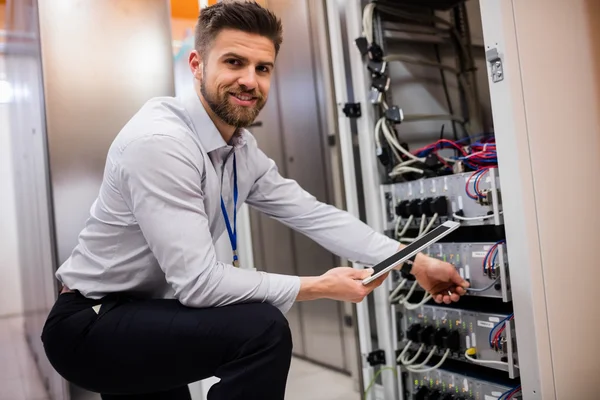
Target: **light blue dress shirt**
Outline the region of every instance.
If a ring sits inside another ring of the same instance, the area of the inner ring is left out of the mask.
[[[398,251],[399,243],[375,231],[346,212],[322,203],[301,188],[295,181],[283,178],[278,172],[275,163],[258,148],[255,138],[245,129],[235,136],[231,146],[225,142],[195,94],[181,98],[162,97],[149,100],[121,130],[110,147],[98,197],[91,207],[91,214],[78,238],[78,243],[70,257],[56,272],[57,278],[71,289],[80,291],[86,297],[97,299],[114,292],[130,292],[153,298],[177,298],[182,304],[192,307],[212,307],[244,302],[257,301],[271,303],[285,313],[294,304],[301,283],[298,277],[241,269],[217,260],[214,243],[226,230],[220,203],[222,193],[229,215],[233,215],[232,181],[232,152],[236,153],[239,192],[238,207],[244,202],[309,237],[336,255],[372,266]]]

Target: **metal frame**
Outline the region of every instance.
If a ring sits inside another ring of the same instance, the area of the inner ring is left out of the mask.
[[[336,101],[338,105],[337,119],[338,135],[340,142],[342,169],[344,178],[344,186],[346,206],[346,210],[355,217],[359,218],[358,189],[355,174],[356,168],[353,153],[352,131],[350,121],[342,111],[343,103],[349,99],[345,78],[346,74],[346,68],[343,62],[344,58],[344,50],[340,20],[339,4],[335,1],[326,1],[327,22],[329,33],[330,46],[333,74],[333,81]],[[369,322],[369,312],[366,302],[356,304],[356,315],[358,330],[359,349],[361,354],[362,378],[361,391],[368,386],[374,376],[372,368],[365,366],[366,357],[372,350],[370,338],[371,334]],[[371,394],[367,399],[372,399]]]
[[[356,120],[357,126],[361,173],[363,184],[363,193],[366,206],[366,223],[379,232],[383,231],[382,221],[383,211],[379,205],[380,181],[374,149],[375,110],[368,100],[369,77],[361,56],[352,41],[362,35],[362,7],[361,0],[349,0],[344,2],[346,16],[346,33],[348,38],[350,71],[355,102],[360,103],[362,116]],[[394,349],[394,340],[392,330],[392,318],[388,295],[390,282],[387,281],[374,291],[378,347],[386,353],[386,363],[383,367],[390,367],[397,370]],[[356,184],[350,126],[348,119],[340,116],[340,133],[344,132],[342,147],[344,174],[346,181],[346,197],[349,211],[358,216],[358,209],[356,197]],[[340,14],[334,1],[327,1],[329,17],[332,60],[343,60],[340,49],[343,45],[338,19],[332,17]],[[382,387],[375,386],[366,399],[394,399],[401,398],[396,386],[396,377],[390,373],[381,373]],[[365,356],[371,350],[369,318],[367,304],[358,304],[359,339],[361,343],[361,351]],[[348,100],[345,82],[340,81],[346,76],[343,64],[338,62],[335,66],[336,88],[336,97],[339,102]],[[363,364],[363,378],[366,384],[372,381],[373,368]]]
[[[499,155],[500,180],[503,192],[502,198],[504,214],[506,238],[510,248],[508,259],[515,319],[523,398],[534,400],[555,398],[546,297],[544,287],[539,234],[534,191],[529,139],[527,132],[525,109],[521,81],[521,73],[513,6],[513,1],[497,0],[481,1],[481,11],[484,39],[486,51],[495,50],[502,61],[504,79],[494,79],[497,59],[491,60],[487,65],[493,116],[496,134],[496,144]],[[510,247],[510,243],[518,244]]]

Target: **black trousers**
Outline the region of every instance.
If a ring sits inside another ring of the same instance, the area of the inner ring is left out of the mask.
[[[136,299],[123,295],[109,296],[101,300],[90,300],[76,292],[61,294],[47,319],[42,335],[43,344],[50,363],[65,379],[87,390],[102,394],[102,399],[187,400],[191,399],[187,384],[212,376],[220,377],[220,381],[211,388],[208,395],[209,400],[280,400],[284,397],[292,350],[291,334],[287,320],[278,309],[264,302],[203,309],[185,307],[176,300]],[[92,307],[101,304],[100,312],[96,312]]]

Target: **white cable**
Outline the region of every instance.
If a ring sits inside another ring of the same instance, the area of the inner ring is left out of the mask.
[[[437,346],[434,346],[424,361],[416,365],[411,365],[410,368],[420,368],[422,367],[429,362],[429,361],[433,356],[435,353],[437,349]]]
[[[466,217],[460,216],[455,213],[453,213],[453,218],[463,221],[476,221],[490,219],[495,217],[495,214],[491,214],[483,216],[473,217]],[[499,211],[499,214],[502,214],[502,211]]]
[[[397,361],[401,362],[402,364],[406,366],[408,365],[412,365],[418,358],[421,354],[424,349],[425,349],[425,345],[423,344],[422,343],[414,357],[412,359],[408,360],[403,356],[406,355],[401,353],[401,354]]]
[[[407,296],[400,296],[398,299],[398,304],[404,304],[408,298],[412,295],[416,288],[418,284],[416,280],[411,287],[409,291],[406,295]]]
[[[442,366],[442,365],[450,354],[450,349],[447,349],[442,358],[436,365],[425,369],[417,369],[411,366],[407,366],[406,369],[414,373],[424,373],[432,371],[437,369]]]
[[[399,175],[403,175],[403,174],[412,172],[420,174],[424,174],[424,170],[412,167],[401,167],[399,168],[395,168],[389,174],[390,177],[394,177]]]
[[[407,310],[414,310],[422,306],[429,301],[432,297],[432,295],[427,292],[425,292],[425,294],[420,302],[415,304],[409,303],[406,300],[403,305]]]
[[[469,355],[467,354],[468,350],[464,352],[464,354],[466,358],[470,361],[474,363],[483,364],[490,364],[508,366],[507,362],[491,360],[480,360],[473,358]]]
[[[398,232],[399,227],[399,223],[397,223],[396,228],[396,238],[400,239],[401,238],[402,238],[408,229],[414,218],[412,215],[410,215],[401,232]],[[401,221],[400,217],[399,220]]]
[[[418,236],[420,237],[425,229],[426,215],[424,214],[422,214],[421,219],[420,227],[419,231],[419,235]]]
[[[382,127],[385,123],[385,117],[383,117],[378,120],[375,127],[375,136],[377,149],[381,149],[381,145],[380,134],[383,133],[386,139],[391,146],[391,149],[395,156],[397,160],[401,161],[402,159],[396,148],[390,141],[390,140],[386,134],[387,131],[383,131]],[[396,140],[393,138],[392,136],[392,140]]]
[[[408,351],[413,341],[409,340],[402,351],[399,356],[398,356],[396,361],[399,362]]]
[[[438,217],[438,213],[435,213],[432,217],[429,223],[425,229],[422,233],[423,234],[427,233],[432,228]]]
[[[420,158],[414,155],[407,150],[398,143],[396,139],[385,122],[385,116],[380,119],[383,120],[381,127],[385,136],[393,147],[395,147],[400,151],[407,157],[421,162],[425,162],[425,158]]]
[[[407,279],[402,279],[402,280],[398,285],[392,292],[389,297],[389,301],[392,302],[394,302],[396,298],[396,297],[401,290],[403,288],[407,281]]]
[[[362,20],[363,28],[363,33],[368,41],[369,45],[373,42],[373,30],[372,26],[373,18],[373,14],[375,7],[375,3],[370,3],[365,6],[363,13],[363,22]]]

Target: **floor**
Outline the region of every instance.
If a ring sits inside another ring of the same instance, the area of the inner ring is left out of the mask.
[[[43,386],[30,352],[25,341],[23,331],[23,322],[21,318],[2,318],[0,322],[0,400],[50,400]],[[359,400],[360,396],[353,388],[353,382],[350,377],[330,370],[303,360],[294,358],[292,362],[285,400]]]

